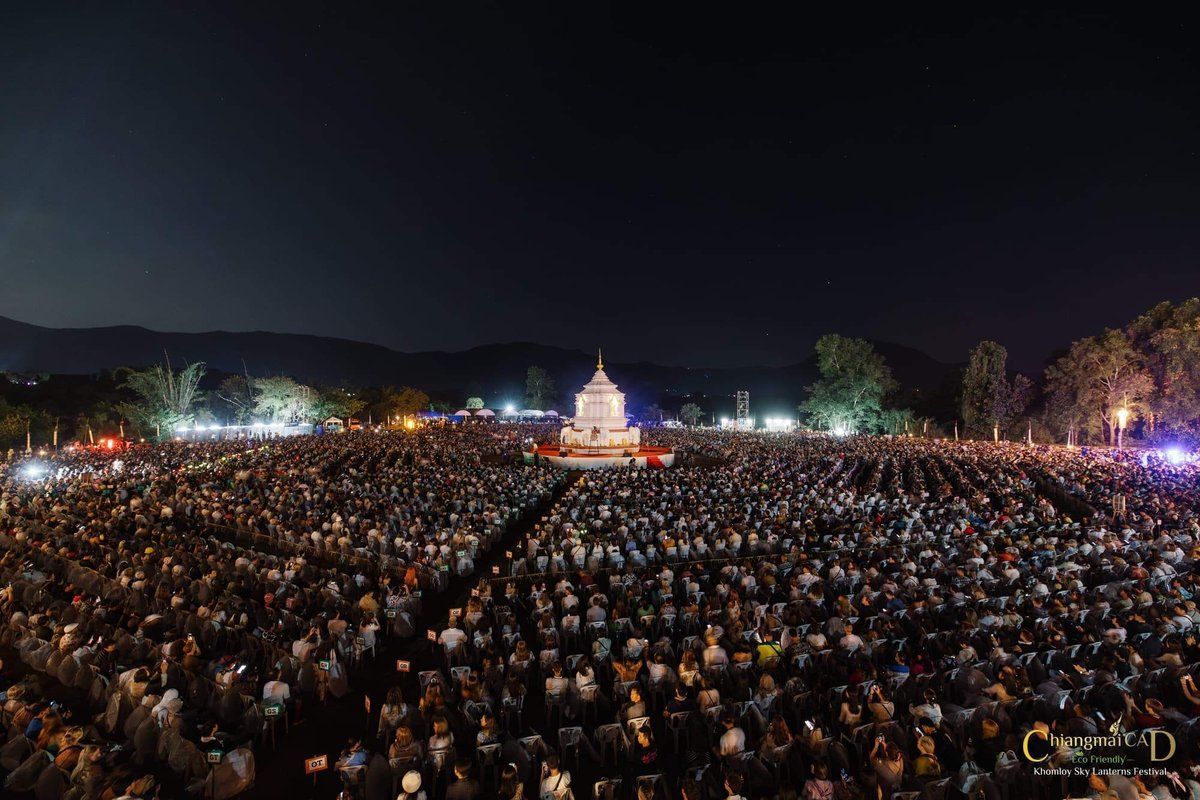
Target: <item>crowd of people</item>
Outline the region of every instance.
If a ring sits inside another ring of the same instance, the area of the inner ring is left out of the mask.
[[[36,790],[37,797],[147,797],[166,781],[175,793],[187,787],[211,797],[231,797],[254,782],[253,745],[303,722],[305,700],[345,695],[354,662],[374,649],[382,629],[401,637],[414,635],[424,598],[446,586],[449,575],[471,575],[475,561],[501,540],[510,525],[549,499],[563,475],[548,468],[499,464],[497,454],[513,450],[528,433],[520,426],[498,427],[161,445],[115,451],[83,449],[8,465],[0,494],[0,606],[8,616],[0,641],[25,667],[10,674],[3,714],[11,735],[0,756],[8,790]],[[83,699],[71,710],[50,699],[64,689]]]
[[[1144,454],[921,440],[661,431],[647,438],[724,458],[724,465],[589,473],[565,492],[517,549],[510,576],[484,583],[439,635],[450,671],[432,675],[402,727],[403,741],[440,726],[452,735],[425,741],[427,755],[453,742],[461,759],[482,743],[498,745],[500,797],[565,797],[580,780],[594,796],[717,798],[795,796],[807,799],[1008,796],[1018,791],[1049,799],[1089,793],[1100,798],[1200,797],[1191,727],[1198,712],[1194,555],[1200,542],[1196,469]],[[1119,735],[1126,770],[1106,769],[1080,737]],[[435,769],[428,779],[459,785]],[[478,749],[478,767],[493,758]]]
[[[117,453],[78,452],[48,461],[35,479],[19,463],[10,467],[0,495],[0,571],[10,584],[0,597],[9,621],[1,640],[29,669],[5,696],[9,741],[0,755],[10,788],[37,789],[39,797],[154,796],[138,780],[164,781],[161,766],[217,796],[233,796],[253,778],[253,756],[245,743],[285,734],[315,697],[346,692],[347,677],[383,629],[404,638],[432,628],[431,656],[375,702],[370,735],[332,746],[346,795],[381,798],[801,798],[808,800],[986,797],[1200,798],[1200,753],[1191,734],[1200,711],[1195,562],[1200,540],[1200,471],[1154,454],[892,438],[648,429],[643,438],[681,454],[677,467],[571,474],[505,457],[540,431],[497,424],[392,434],[361,433],[244,443],[174,444]],[[474,588],[447,617],[431,618],[422,604],[450,575],[469,577]],[[71,719],[47,700],[52,683],[87,694],[96,719]],[[222,753],[210,772],[202,756]],[[486,559],[503,573],[475,570]]]

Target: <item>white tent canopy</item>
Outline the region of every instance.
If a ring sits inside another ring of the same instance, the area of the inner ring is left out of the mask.
[[[480,409],[475,412],[475,416],[486,417],[494,417],[496,413],[491,410],[486,408],[484,409]]]

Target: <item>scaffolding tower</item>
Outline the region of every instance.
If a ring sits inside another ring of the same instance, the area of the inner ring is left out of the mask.
[[[740,390],[735,393],[735,424],[738,429],[749,429],[753,427],[753,421],[750,416],[749,401],[749,392],[744,390]]]

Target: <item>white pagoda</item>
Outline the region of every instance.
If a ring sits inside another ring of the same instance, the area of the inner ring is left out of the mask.
[[[629,425],[625,413],[625,396],[604,372],[601,352],[598,356],[597,370],[591,379],[576,396],[574,419],[561,429],[560,442],[565,448],[590,453],[617,453],[639,449],[641,429]]]
[[[665,468],[674,464],[674,452],[668,447],[647,446],[641,445],[641,429],[629,425],[625,412],[625,396],[603,371],[602,353],[598,358],[595,374],[576,396],[575,416],[561,428],[558,443],[535,444],[525,455],[527,461],[544,462],[565,469],[600,469],[618,467]]]

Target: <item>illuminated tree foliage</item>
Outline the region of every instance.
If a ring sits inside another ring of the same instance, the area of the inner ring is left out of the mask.
[[[336,387],[324,387],[316,390],[314,401],[310,410],[310,421],[317,424],[331,417],[336,417],[345,419],[352,417],[365,407],[365,401],[355,394]]]
[[[885,409],[880,413],[879,422],[881,429],[886,433],[897,436],[901,436],[910,433],[917,432],[918,421],[910,409]]]
[[[120,404],[119,409],[145,437],[154,436],[156,432],[162,437],[168,436],[178,426],[192,421],[198,397],[198,386],[206,371],[204,361],[191,364],[177,372],[173,370],[168,356],[163,364],[157,364],[145,370],[129,370],[120,386],[132,393],[134,398],[131,402]]]
[[[827,334],[816,343],[817,364],[822,378],[807,388],[810,397],[799,407],[813,427],[844,433],[867,432],[885,428],[882,417],[884,397],[897,386],[883,357],[876,352],[870,343],[862,339],[853,339],[834,334]]]
[[[1200,299],[1192,298],[1176,306],[1168,302],[1161,303],[1134,321],[1128,329],[1133,347],[1139,354],[1154,383],[1154,392],[1145,415],[1148,435],[1158,434],[1166,439],[1181,433],[1194,437],[1200,430]]]
[[[1050,412],[1057,415],[1056,424],[1061,430],[1069,423],[1086,436],[1114,443],[1119,408],[1127,408],[1132,418],[1148,413],[1155,394],[1154,380],[1141,355],[1134,349],[1131,337],[1123,331],[1110,329],[1098,336],[1086,338],[1073,343],[1068,353],[1048,368],[1046,373]]]
[[[254,402],[254,414],[260,421],[271,423],[296,423],[313,421],[313,406],[317,398],[314,390],[299,383],[286,375],[264,378],[253,378]]]

